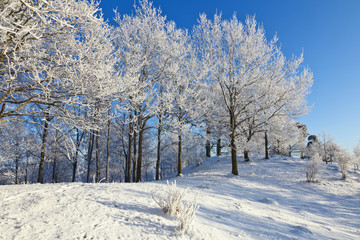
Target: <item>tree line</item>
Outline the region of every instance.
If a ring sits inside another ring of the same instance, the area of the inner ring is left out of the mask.
[[[238,175],[237,156],[241,150],[246,161],[251,161],[249,153],[262,153],[268,159],[270,153],[291,152],[295,142],[300,149],[304,149],[307,130],[305,126],[293,120],[309,111],[305,101],[312,85],[312,72],[302,65],[303,56],[286,58],[281,50],[276,36],[268,40],[263,27],[252,16],[241,22],[235,15],[229,19],[223,19],[220,13],[210,19],[203,13],[191,31],[179,28],[147,0],[139,1],[131,15],[115,13],[116,26],[109,25],[104,19],[97,3],[84,0],[73,1],[51,0],[4,0],[0,5],[0,79],[0,125],[1,145],[0,149],[1,179],[2,183],[81,181],[87,182],[114,181],[135,182],[163,178],[170,174],[181,175],[184,166],[199,163],[205,157],[226,152],[232,156],[232,174]]]

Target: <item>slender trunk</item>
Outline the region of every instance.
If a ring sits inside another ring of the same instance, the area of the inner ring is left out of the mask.
[[[75,157],[73,164],[73,169],[72,182],[75,182],[76,178],[76,174],[78,162],[78,153],[79,149],[78,148],[80,147],[77,147]]]
[[[217,141],[217,146],[216,150],[217,152],[217,156],[220,156],[221,154],[221,148],[222,150],[221,143],[221,139],[220,137]]]
[[[19,164],[19,160],[17,157],[15,160],[15,184],[18,184],[18,172]]]
[[[140,125],[139,125],[140,127],[138,143],[138,152],[137,167],[136,182],[140,182],[142,179],[142,166],[143,148],[143,140],[144,126]]]
[[[73,164],[73,169],[72,182],[75,182],[76,178],[77,163],[77,161],[74,161]]]
[[[252,129],[249,125],[249,130],[246,144],[246,149],[244,151],[244,159],[246,162],[250,162],[251,161],[249,157],[249,145],[252,135],[253,134],[251,129]]]
[[[44,167],[46,150],[46,146],[47,136],[48,132],[47,132],[50,119],[49,118],[49,108],[50,108],[49,106],[45,114],[45,120],[43,132],[42,141],[41,152],[39,169],[38,178],[38,183],[42,183],[44,182],[43,175],[43,171]]]
[[[95,180],[97,184],[100,180],[100,159],[99,152],[100,154],[99,145],[99,133],[100,132],[96,131],[96,140],[95,144],[96,150],[96,175]]]
[[[249,151],[248,150],[244,150],[244,160],[248,162],[250,161],[249,155]]]
[[[29,159],[28,160],[29,156],[29,153],[27,153],[26,156],[26,161],[25,176],[25,184],[29,183],[28,182],[28,173]]]
[[[57,150],[55,150],[54,155],[53,168],[52,177],[52,181],[53,183],[57,183],[57,174],[56,170],[57,166],[57,156],[58,158],[57,154]]]
[[[110,150],[110,135],[111,125],[111,121],[109,118],[108,122],[107,137],[107,146],[106,150],[107,148],[106,163],[106,181],[108,184],[109,180],[109,166]]]
[[[158,120],[158,124],[157,141],[157,153],[156,170],[156,180],[160,180],[160,171],[161,155],[161,126],[162,128],[161,121],[161,115],[159,115]]]
[[[75,157],[73,163],[73,171],[72,182],[75,182],[76,178],[76,173],[78,161],[78,156],[80,145],[80,133],[78,129],[76,129],[77,133],[76,140],[76,150]]]
[[[94,133],[92,129],[89,134],[89,142],[87,159],[88,163],[87,176],[87,183],[89,183],[91,170],[92,156],[93,149],[94,143]]]
[[[269,159],[268,142],[268,138],[267,131],[265,131],[265,159]]]
[[[132,162],[133,170],[132,168],[133,172],[132,181],[135,182],[136,182],[136,173],[137,165],[136,167],[137,160],[136,155],[137,157],[137,135],[136,131],[134,131],[133,142],[134,147],[133,154],[134,155],[133,158]]]
[[[132,136],[133,134],[132,125],[133,124],[129,123],[129,127],[128,144],[128,154],[126,164],[125,182],[130,182],[131,180],[131,171],[132,153]],[[132,119],[132,117],[130,114],[130,119]]]
[[[293,146],[289,145],[289,149],[288,156],[291,157],[292,155],[292,147]]]
[[[230,139],[231,150],[232,168],[232,174],[234,175],[238,175],[237,158],[237,152],[235,140],[236,136],[236,120],[234,115],[233,112],[230,112],[230,116],[231,134]]]
[[[182,175],[182,133],[181,126],[179,126],[178,135],[178,173],[177,177],[178,176]]]
[[[207,126],[206,133],[207,140],[206,143],[206,157],[211,157],[211,150],[210,135],[210,130]]]

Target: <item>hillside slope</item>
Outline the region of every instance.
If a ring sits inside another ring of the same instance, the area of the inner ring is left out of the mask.
[[[97,184],[70,183],[56,184],[8,186],[0,186],[0,239],[180,239],[360,239],[360,172],[351,172],[347,181],[339,180],[341,176],[335,165],[327,165],[319,177],[320,183],[306,183],[304,175],[304,160],[281,157],[275,157],[270,160],[255,159],[253,163],[246,163],[239,159],[239,176],[230,175],[231,162],[229,157],[207,159],[201,166],[184,169],[184,176],[176,179],[178,188],[188,188],[187,197],[192,200],[197,194],[200,207],[190,233],[181,237],[176,234],[177,221],[172,217],[163,214],[151,197],[151,190],[166,188],[166,181],[127,184],[123,183]]]

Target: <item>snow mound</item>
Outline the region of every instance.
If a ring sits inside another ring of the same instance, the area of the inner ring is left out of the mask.
[[[181,237],[176,234],[177,222],[175,218],[164,214],[151,197],[151,192],[166,187],[166,181],[135,183],[88,184],[80,183],[45,184],[0,186],[0,239],[355,239],[359,239],[360,231],[360,173],[353,171],[349,172],[349,180],[342,182],[340,172],[332,165],[324,167],[324,171],[318,175],[319,183],[306,183],[304,170],[305,160],[279,157],[275,157],[269,160],[254,158],[251,164],[245,163],[239,157],[239,176],[231,176],[231,159],[227,156],[207,159],[199,166],[184,169],[182,177],[175,179],[179,188],[189,188],[184,199],[191,200],[198,195],[199,208],[189,233]]]

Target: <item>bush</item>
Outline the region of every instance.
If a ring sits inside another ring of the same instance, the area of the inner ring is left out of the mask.
[[[197,199],[196,197],[192,202],[182,201],[186,193],[187,189],[183,190],[176,187],[176,181],[172,182],[170,185],[167,181],[167,187],[165,192],[153,191],[152,193],[152,197],[162,210],[163,212],[172,216],[175,216],[178,221],[179,225],[179,229],[178,230],[180,234],[182,234],[189,231],[191,224],[195,218],[195,214],[198,208]]]
[[[191,225],[195,217],[195,214],[197,210],[199,207],[197,203],[197,198],[196,198],[191,202],[184,202],[180,209],[179,214],[176,215],[179,225],[179,233],[182,234],[189,231]]]
[[[322,161],[322,159],[320,155],[319,154],[315,154],[308,160],[306,168],[306,176],[307,182],[315,182],[316,180],[316,174],[319,172]]]
[[[346,179],[347,175],[348,167],[349,163],[352,162],[352,157],[346,150],[342,149],[341,149],[335,154],[336,162],[338,163],[340,170],[342,174],[342,179]]]

